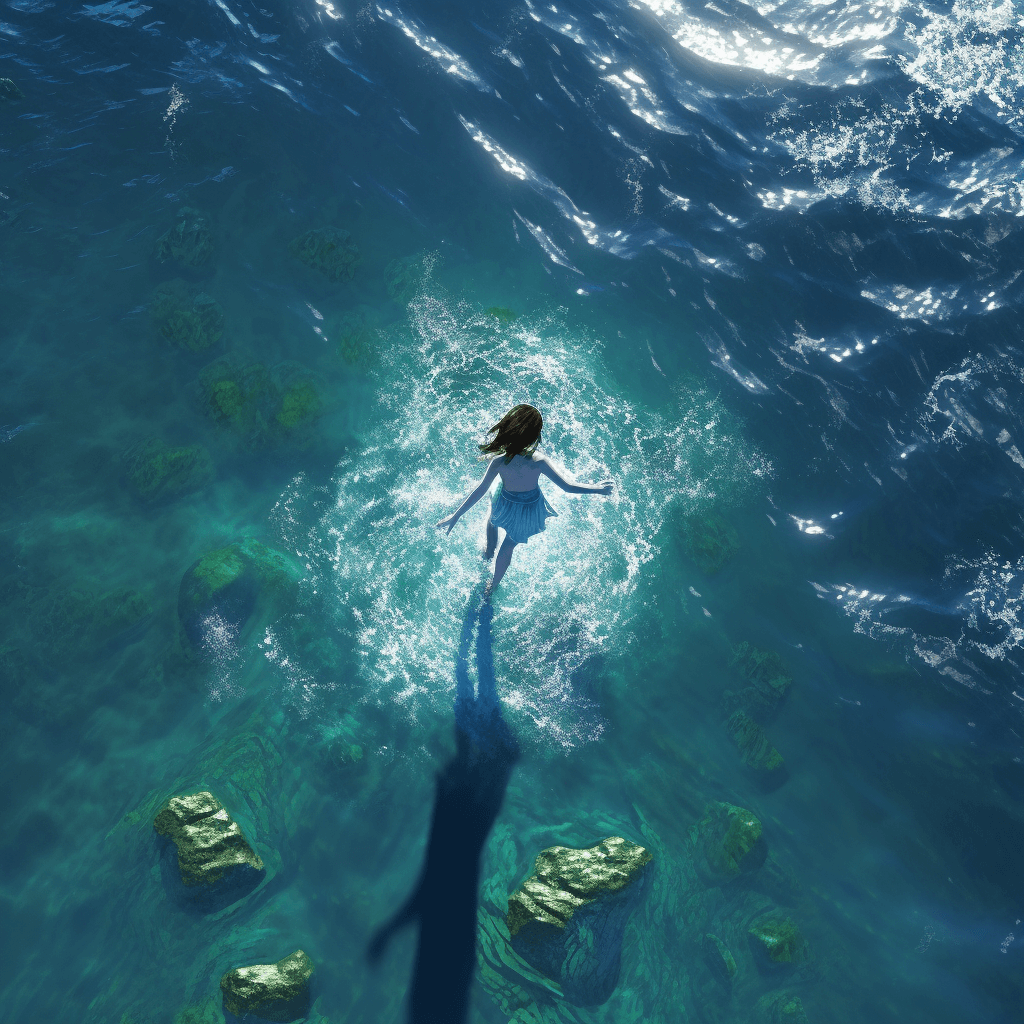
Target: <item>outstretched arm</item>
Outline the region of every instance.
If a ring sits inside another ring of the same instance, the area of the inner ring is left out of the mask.
[[[497,475],[497,455],[490,463],[483,477],[478,485],[466,498],[456,511],[449,517],[437,523],[436,527],[446,529],[446,534],[450,534],[455,525],[464,513],[470,508],[487,492]]]
[[[564,491],[575,494],[599,494],[607,496],[611,494],[613,486],[612,481],[605,481],[595,485],[589,485],[573,482],[565,478],[558,469],[549,462],[547,458],[539,459],[541,472],[555,483]]]

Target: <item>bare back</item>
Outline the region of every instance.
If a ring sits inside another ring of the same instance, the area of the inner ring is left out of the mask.
[[[538,485],[539,477],[546,467],[546,461],[540,456],[531,457],[517,454],[507,465],[503,456],[496,456],[492,461],[502,482],[503,488],[510,492],[524,492],[534,490]]]

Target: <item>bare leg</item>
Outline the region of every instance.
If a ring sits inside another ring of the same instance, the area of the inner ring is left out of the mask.
[[[489,600],[493,592],[500,582],[509,566],[514,549],[518,544],[506,535],[497,555],[492,579],[488,584],[485,590],[485,600]]]
[[[486,529],[486,539],[483,557],[485,561],[490,561],[494,554],[497,543],[498,535],[497,528],[492,525],[488,518]]]

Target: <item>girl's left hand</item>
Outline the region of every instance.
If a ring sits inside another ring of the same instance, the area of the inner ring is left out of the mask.
[[[457,516],[453,515],[435,524],[437,529],[445,529],[446,535],[450,535],[458,520]]]

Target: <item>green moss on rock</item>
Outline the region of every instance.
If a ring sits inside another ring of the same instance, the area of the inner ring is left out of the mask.
[[[757,1024],[809,1024],[809,1020],[799,996],[791,993],[768,993],[760,998],[757,1004],[757,1009],[760,1016]]]
[[[514,322],[519,316],[507,307],[493,306],[485,310],[486,314],[494,318],[501,324],[509,324]]]
[[[277,423],[287,432],[314,422],[323,410],[323,403],[313,382],[309,380],[301,380],[289,386],[284,392],[281,402],[281,407],[276,416]]]
[[[176,279],[160,285],[155,292],[150,308],[154,323],[161,335],[177,347],[194,352],[205,351],[217,343],[223,335],[224,319],[223,309],[211,296],[189,285],[181,279]]]
[[[743,711],[736,711],[727,721],[727,730],[737,747],[745,764],[754,771],[767,775],[779,775],[784,769],[784,760],[768,739],[760,725]]]
[[[377,317],[369,309],[364,308],[349,311],[329,321],[325,328],[325,335],[330,342],[334,343],[338,355],[348,365],[361,367],[369,365],[375,358],[380,347],[380,337],[376,329]]]
[[[733,955],[723,941],[712,933],[706,933],[702,945],[703,956],[706,965],[716,979],[725,984],[731,983],[737,971],[737,965]]]
[[[189,207],[180,207],[176,214],[174,224],[156,243],[155,252],[156,258],[163,262],[173,259],[187,267],[197,268],[207,264],[213,251],[213,239],[208,219],[196,209]]]
[[[762,966],[783,967],[801,962],[808,958],[808,949],[806,941],[793,921],[789,918],[778,916],[766,916],[753,923],[747,931],[758,963]]]
[[[223,974],[220,983],[225,1009],[237,1017],[251,1014],[265,1020],[285,1022],[297,1020],[307,1015],[310,1002],[310,982],[315,970],[313,962],[305,952],[300,949],[274,964],[261,964],[238,968]]]
[[[203,369],[199,379],[199,388],[202,404],[208,416],[233,435],[240,447],[250,451],[262,450],[272,441],[270,425],[280,406],[280,393],[266,366],[258,362],[238,366],[225,359],[218,361]]]
[[[200,445],[176,447],[169,446],[158,439],[149,439],[130,447],[124,454],[123,458],[127,479],[134,493],[145,502],[155,502],[174,498],[200,489],[208,484],[214,476],[213,463],[208,451]]]
[[[356,269],[362,261],[358,249],[351,239],[350,232],[329,226],[309,230],[291,241],[288,248],[291,255],[307,266],[320,272],[332,282],[350,281]]]
[[[720,882],[734,878],[744,872],[756,869],[763,862],[766,849],[762,837],[762,825],[758,818],[747,809],[726,803],[712,803],[706,808],[704,816],[691,830],[696,862],[702,873],[711,881]]]
[[[776,652],[761,650],[746,642],[742,642],[733,647],[732,665],[750,684],[738,692],[726,691],[724,698],[725,709],[731,712],[740,708],[761,724],[771,719],[790,692],[793,681],[785,670],[781,658]]]
[[[718,572],[733,556],[740,546],[736,532],[719,513],[713,512],[702,515],[689,516],[684,525],[684,543],[687,553],[701,571],[708,575]]]

